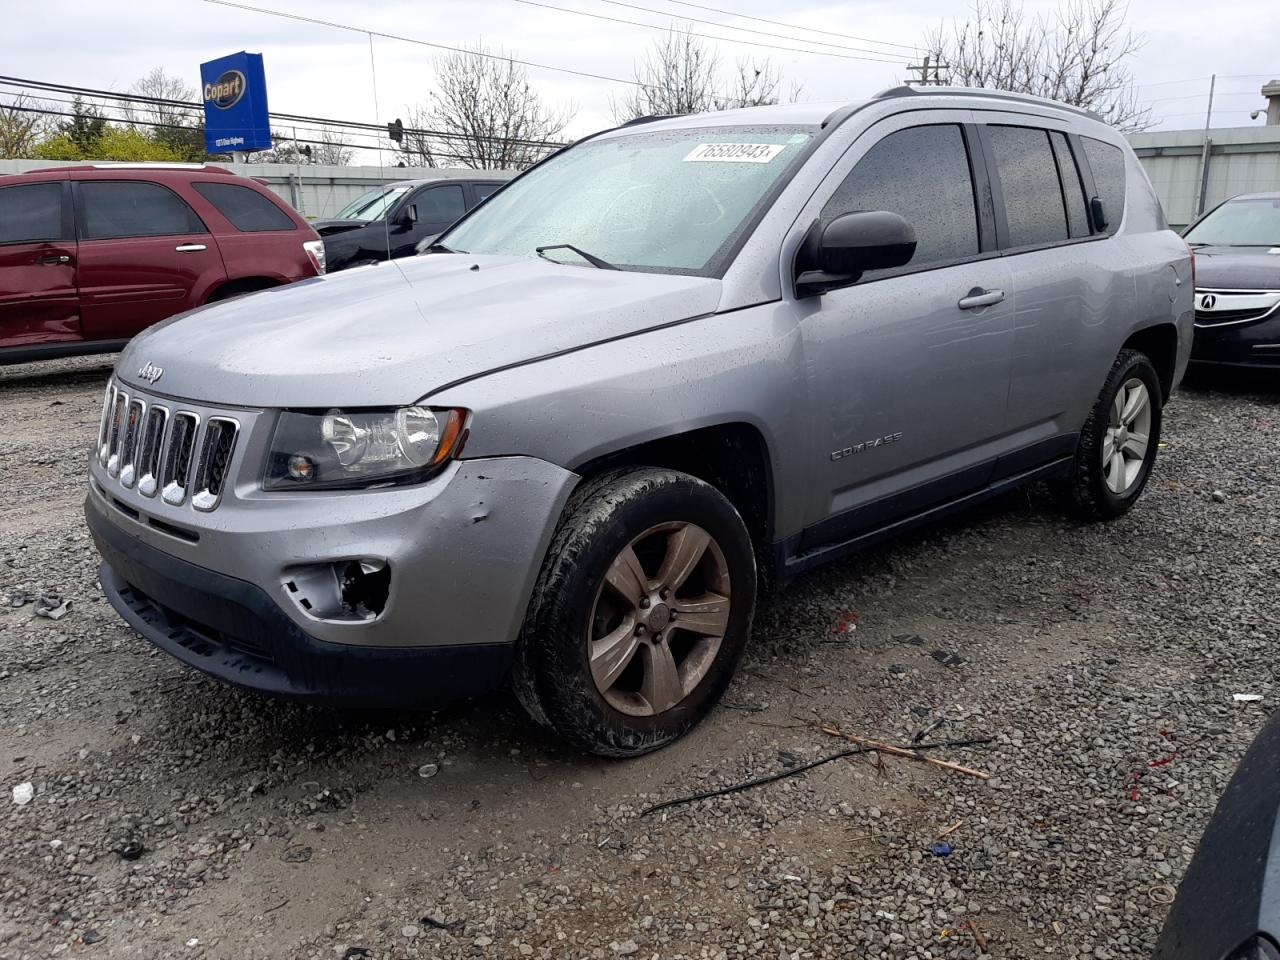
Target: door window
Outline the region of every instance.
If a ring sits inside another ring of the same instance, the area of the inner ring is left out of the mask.
[[[431,224],[448,224],[460,218],[465,212],[465,198],[462,186],[454,184],[432,187],[419,191],[411,201],[416,204],[419,222]]]
[[[1015,247],[1051,244],[1069,239],[1065,207],[1054,156],[1047,131],[1035,128],[992,125],[987,128],[990,144],[1004,202],[1008,227],[1008,246]]]
[[[60,240],[64,239],[62,202],[63,186],[61,180],[0,187],[0,244],[19,243]]]
[[[1102,202],[1108,223],[1103,232],[1113,234],[1123,218],[1125,194],[1125,164],[1123,151],[1114,145],[1088,137],[1080,137],[1093,176],[1097,193]]]
[[[81,181],[79,185],[85,239],[179,235],[193,233],[206,233],[207,229],[192,209],[172,191],[158,184],[138,181],[102,181]]]
[[[1050,138],[1057,164],[1067,211],[1069,229],[1072,237],[1085,237],[1090,234],[1084,192],[1079,172],[1065,134],[1055,131],[1050,133]]]
[[[502,183],[475,183],[473,187],[478,202],[482,201],[486,199],[503,185]]]
[[[292,219],[271,200],[254,190],[241,184],[201,181],[191,185],[207,200],[238,230],[246,232],[280,231],[297,229]]]
[[[976,256],[980,251],[977,213],[969,158],[961,128],[957,125],[928,125],[901,130],[890,134],[873,146],[851,171],[821,211],[823,226],[841,214],[858,211],[889,211],[899,214],[913,227],[917,240],[917,249],[908,267],[889,271],[868,271],[863,279]]]

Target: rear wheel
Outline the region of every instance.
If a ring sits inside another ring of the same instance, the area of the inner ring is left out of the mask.
[[[582,748],[604,755],[630,756],[656,749],[684,734],[710,710],[729,683],[749,631],[755,597],[756,575],[751,541],[739,514],[722,494],[704,482],[675,471],[642,468],[615,472],[586,483],[571,499],[543,566],[517,650],[514,687],[530,714]]]
[[[1120,353],[1082,430],[1069,476],[1053,483],[1052,488],[1059,501],[1073,514],[1083,519],[1112,519],[1126,512],[1143,492],[1156,457],[1162,422],[1162,393],[1159,377],[1146,354],[1133,350],[1125,350]]]

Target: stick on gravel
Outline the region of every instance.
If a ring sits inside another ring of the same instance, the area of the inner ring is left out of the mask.
[[[845,733],[832,725],[822,725],[819,729],[831,736],[839,737],[854,743],[861,744],[870,750],[876,750],[894,755],[925,762],[956,772],[984,780],[990,779],[990,774],[938,758],[921,755],[917,752],[923,749],[923,745],[915,745],[909,748],[898,747],[856,735]]]
[[[805,764],[768,775],[713,790],[660,802],[641,811],[640,816],[646,816],[658,811],[704,799],[731,794],[774,782],[803,773],[814,768],[843,758],[873,751],[886,749],[884,745],[873,746],[865,744],[846,749]],[[939,742],[914,745],[913,750],[924,750],[980,745],[991,742],[991,737]],[[922,756],[916,759],[929,759]],[[894,750],[902,748],[888,748]]]

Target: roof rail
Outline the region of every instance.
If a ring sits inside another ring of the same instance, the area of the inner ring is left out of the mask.
[[[613,129],[618,129],[673,118],[677,115],[650,115],[633,118],[618,125]]]
[[[870,99],[877,100],[926,95],[949,95],[1012,101],[1059,109],[1102,122],[1106,122],[1096,111],[1025,93],[981,88],[953,87],[930,87],[927,91],[909,86],[901,85],[880,91]]]
[[[90,165],[93,169],[161,169],[204,170],[209,172],[232,173],[224,167],[207,163],[179,162],[141,162],[113,161],[94,163]]]

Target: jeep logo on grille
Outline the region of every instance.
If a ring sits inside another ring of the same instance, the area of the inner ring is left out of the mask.
[[[204,99],[219,109],[226,110],[238,103],[246,91],[247,84],[245,76],[241,71],[232,69],[225,72],[214,82],[206,83],[203,90]]]
[[[163,368],[148,361],[138,372],[139,378],[152,385],[159,380],[163,374]]]

